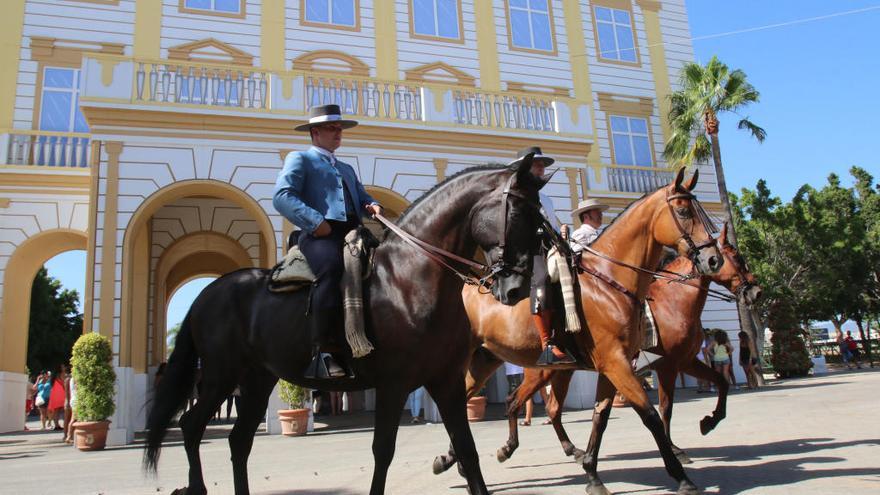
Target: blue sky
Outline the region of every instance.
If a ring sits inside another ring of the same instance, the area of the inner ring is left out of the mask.
[[[745,110],[745,114],[768,131],[767,141],[760,145],[735,127],[738,116],[722,116],[720,140],[729,191],[738,193],[742,187],[753,188],[759,179],[765,179],[773,193],[788,201],[805,182],[821,188],[830,172],[839,173],[849,185],[848,168],[857,164],[880,178],[880,167],[873,148],[876,119],[880,112],[880,98],[877,93],[880,70],[878,31],[880,27],[880,0],[744,0],[730,1],[708,0],[686,0],[696,60],[705,64],[714,54],[731,67],[745,70],[750,81],[761,93],[761,102]],[[76,288],[82,296],[84,284],[85,252],[63,253],[46,264],[50,275],[60,279],[65,287]],[[169,327],[182,319],[192,301],[210,280],[198,278],[174,293],[168,313]],[[868,8],[875,10],[719,37],[713,35]]]
[[[880,100],[877,96],[877,82],[880,77],[878,29],[880,25],[880,1],[836,0],[686,0],[692,36],[696,38],[750,28],[783,23],[847,11],[877,7],[871,11],[733,35],[693,41],[696,60],[704,64],[715,54],[731,68],[741,68],[761,94],[761,102],[745,110],[745,115],[768,131],[767,140],[760,145],[744,132],[736,129],[737,115],[722,116],[720,135],[722,156],[729,190],[738,194],[741,188],[754,188],[758,179],[765,179],[773,193],[788,201],[805,182],[821,188],[830,172],[844,176],[844,184],[852,184],[847,170],[853,165],[860,165],[878,178],[880,167],[874,146],[876,132],[872,124],[880,111]]]

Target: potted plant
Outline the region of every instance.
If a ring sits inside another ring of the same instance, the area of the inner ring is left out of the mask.
[[[278,410],[278,414],[282,429],[282,434],[286,436],[298,436],[307,434],[309,411],[304,405],[306,396],[304,388],[281,379],[279,382],[279,396],[282,401],[290,406],[291,409],[283,410]]]
[[[104,449],[110,421],[106,420],[115,412],[115,405],[113,401],[116,375],[111,363],[112,349],[109,339],[97,333],[90,332],[79,337],[73,347],[71,361],[73,378],[76,392],[75,401],[75,444],[78,449],[87,451]]]
[[[477,394],[469,399],[467,405],[467,414],[468,420],[472,422],[481,421],[484,419],[487,402],[487,398],[485,395],[485,388],[481,388],[477,393]]]

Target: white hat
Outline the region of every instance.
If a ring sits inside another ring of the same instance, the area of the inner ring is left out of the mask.
[[[581,214],[586,211],[594,209],[598,209],[602,211],[608,210],[609,206],[602,203],[597,199],[593,198],[591,198],[580,201],[576,209],[572,213],[572,217],[575,219],[579,219]]]

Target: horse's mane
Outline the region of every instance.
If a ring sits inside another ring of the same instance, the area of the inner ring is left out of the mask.
[[[629,211],[637,205],[644,201],[647,197],[656,192],[656,190],[649,193],[646,193],[631,203],[619,214],[603,229],[599,235],[591,244],[599,240],[617,221],[626,216]]]
[[[398,219],[398,223],[402,222],[410,214],[428,197],[447,184],[458,179],[463,176],[477,172],[491,171],[507,169],[511,169],[508,165],[498,164],[488,164],[470,167],[462,170],[448,177],[444,180],[438,183],[419,197],[405,209]]]

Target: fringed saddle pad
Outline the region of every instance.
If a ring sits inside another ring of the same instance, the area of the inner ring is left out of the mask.
[[[290,292],[311,286],[316,278],[309,266],[304,256],[298,246],[292,246],[283,260],[274,267],[271,272],[268,288],[271,292]]]
[[[374,348],[366,336],[363,309],[363,281],[369,277],[370,252],[380,244],[366,227],[360,227],[346,234],[343,255],[345,269],[342,280],[345,329],[346,340],[350,347],[354,358],[360,358],[371,352]]]
[[[644,305],[644,319],[643,329],[644,327],[642,338],[641,349],[651,349],[658,345],[658,331],[654,317],[648,300],[645,300]]]

